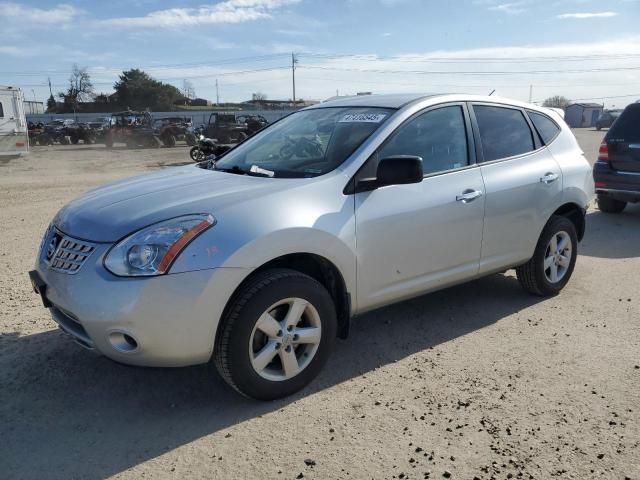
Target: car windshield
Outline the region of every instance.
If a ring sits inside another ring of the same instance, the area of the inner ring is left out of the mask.
[[[344,108],[332,107],[300,111],[288,116],[240,145],[216,161],[209,164],[212,168],[234,173],[272,177],[289,178],[314,177],[330,172],[340,165],[375,131],[390,117],[395,110],[369,107],[359,108]]]

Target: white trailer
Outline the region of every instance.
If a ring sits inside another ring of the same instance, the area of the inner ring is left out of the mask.
[[[0,86],[0,157],[11,156],[18,156],[28,153],[29,149],[28,132],[23,102],[24,98],[22,91],[16,87],[10,87]]]

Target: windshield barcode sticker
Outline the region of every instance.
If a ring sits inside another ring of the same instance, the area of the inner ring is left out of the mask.
[[[365,123],[380,123],[386,116],[386,114],[346,114],[340,119],[338,123],[364,122]]]

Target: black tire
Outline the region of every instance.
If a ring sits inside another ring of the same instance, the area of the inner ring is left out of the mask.
[[[569,280],[574,269],[578,251],[578,243],[575,225],[568,218],[561,216],[552,216],[543,230],[538,241],[534,254],[528,262],[516,268],[516,274],[519,282],[526,291],[532,294],[545,297],[558,294],[565,286]],[[547,249],[552,237],[561,232],[566,232],[569,236],[571,243],[571,256],[568,269],[562,278],[556,282],[549,281],[545,273],[544,262],[547,253]]]
[[[198,162],[203,161],[205,157],[203,152],[202,151],[198,146],[195,146],[190,149],[190,157],[193,161]]]
[[[59,143],[62,145],[68,145],[69,143],[69,141],[66,136],[61,136],[59,140]]]
[[[303,388],[318,374],[326,362],[334,346],[337,333],[337,323],[335,307],[330,295],[323,285],[314,279],[295,270],[283,269],[271,269],[256,274],[247,281],[231,299],[225,310],[216,339],[213,360],[219,373],[228,384],[243,395],[260,400],[271,400],[288,396]],[[286,380],[269,380],[260,375],[252,365],[250,357],[249,344],[252,332],[258,319],[272,305],[279,301],[288,298],[301,298],[309,302],[317,310],[321,323],[321,338],[316,351],[309,364],[296,375]]]
[[[185,136],[185,140],[188,146],[195,146],[197,142],[197,140],[194,134],[188,133]]]
[[[626,208],[627,202],[615,199],[610,197],[598,195],[597,198],[598,207],[602,212],[607,213],[611,213],[615,214],[620,213]]]
[[[162,137],[162,142],[164,146],[170,148],[175,147],[176,143],[176,139],[174,135],[167,134]]]
[[[72,136],[71,138],[70,136],[70,142],[75,145],[77,145],[79,142],[79,137]]]

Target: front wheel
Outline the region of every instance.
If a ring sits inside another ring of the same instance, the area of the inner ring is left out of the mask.
[[[516,268],[517,278],[523,288],[530,293],[540,296],[550,296],[558,294],[568,282],[574,269],[577,256],[577,236],[574,224],[564,216],[553,216],[546,225],[539,239],[533,257],[526,263]]]
[[[324,286],[314,279],[297,271],[286,269],[272,269],[255,274],[232,298],[226,310],[217,335],[214,356],[214,361],[218,371],[226,382],[240,393],[259,400],[272,400],[290,395],[301,389],[317,376],[329,357],[336,339],[337,323],[333,300]]]
[[[204,153],[203,152],[198,146],[195,146],[190,149],[190,157],[193,161],[198,162],[203,161],[205,157]]]
[[[601,211],[605,213],[615,213],[613,214],[621,213],[625,208],[628,202],[626,202],[609,197],[600,195],[598,195],[597,200],[598,206]]]

